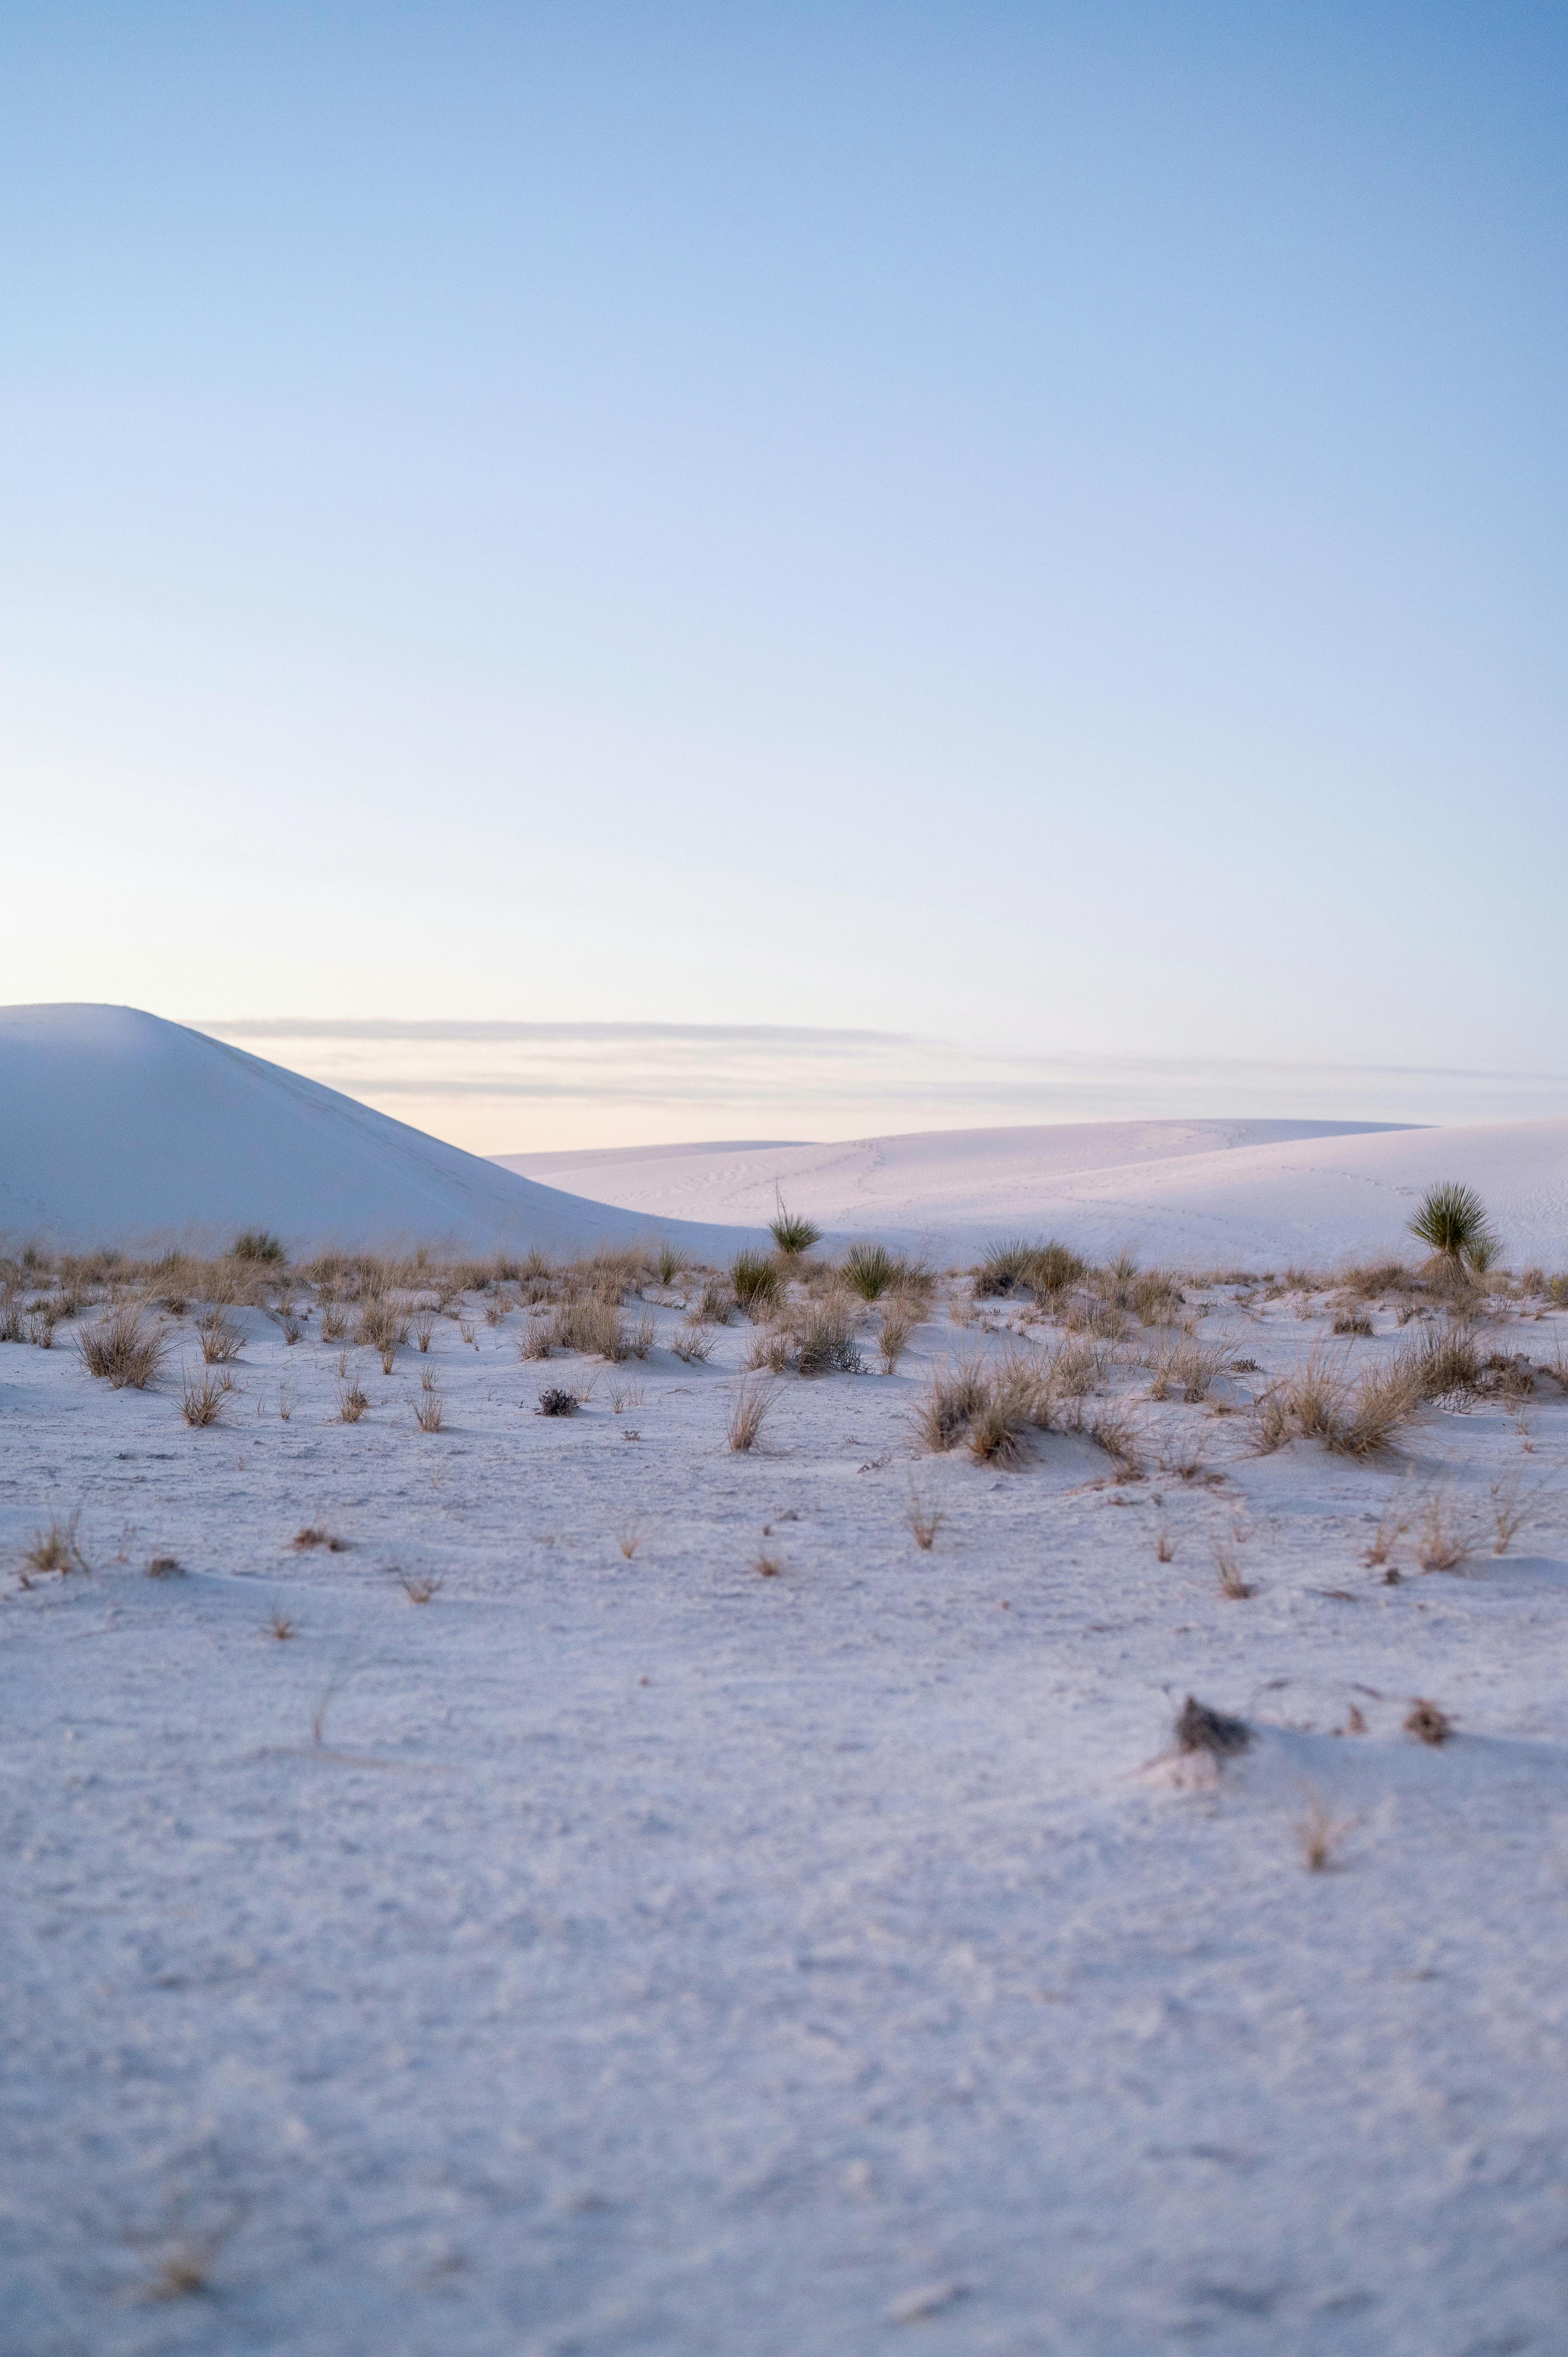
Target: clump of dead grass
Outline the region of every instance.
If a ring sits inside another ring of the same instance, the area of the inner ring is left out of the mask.
[[[35,1534],[25,1553],[25,1561],[36,1571],[63,1575],[87,1571],[90,1567],[79,1539],[80,1507],[67,1516],[54,1515]]]
[[[108,1380],[114,1390],[127,1387],[145,1389],[156,1380],[167,1351],[167,1339],[162,1330],[148,1326],[137,1306],[124,1303],[91,1327],[81,1330],[75,1339],[79,1351],[91,1376]]]
[[[1419,1741],[1434,1747],[1440,1747],[1451,1739],[1455,1731],[1454,1721],[1439,1706],[1428,1699],[1418,1698],[1413,1701],[1403,1724],[1404,1731]]]
[[[775,1386],[769,1383],[755,1381],[748,1376],[743,1379],[736,1396],[727,1431],[728,1447],[733,1452],[747,1452],[756,1446],[765,1419],[774,1402]]]

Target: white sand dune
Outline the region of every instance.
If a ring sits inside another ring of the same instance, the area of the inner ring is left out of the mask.
[[[134,1009],[90,1004],[0,1008],[0,1235],[56,1244],[219,1244],[247,1225],[268,1228],[294,1247],[425,1243],[485,1253],[499,1244],[571,1254],[646,1238],[649,1218],[572,1197],[456,1149],[319,1084],[194,1031]],[[736,1238],[704,1232],[677,1239],[714,1258],[733,1248]]]
[[[1096,1255],[1126,1248],[1144,1259],[1190,1267],[1316,1263],[1409,1249],[1406,1224],[1417,1198],[1432,1182],[1459,1178],[1480,1189],[1512,1261],[1568,1265],[1568,1121],[1557,1119],[1430,1128],[1233,1120],[1140,1122],[921,1133],[824,1145],[727,1146],[504,1157],[503,1168],[659,1217],[757,1223],[770,1216],[777,1189],[835,1239],[865,1233],[947,1260],[967,1258],[1001,1235],[1053,1233]]]

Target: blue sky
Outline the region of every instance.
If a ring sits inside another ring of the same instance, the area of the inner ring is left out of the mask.
[[[410,1023],[723,1026],[892,1032],[997,1072],[1007,1058],[1114,1075],[1167,1074],[1127,1110],[1332,1113],[1373,1118],[1379,1082],[1322,1075],[1415,1069],[1432,1086],[1388,1090],[1391,1119],[1568,1107],[1563,953],[1568,18],[1559,7],[1179,5],[1142,6],[9,8],[0,22],[0,746],[14,881],[0,937],[0,999],[115,998],[194,1019],[384,1021],[356,1085],[407,1114]],[[732,1099],[454,1091],[415,1116],[484,1148],[779,1129],[762,1067]],[[858,1097],[793,1080],[788,1134],[1073,1113],[1080,1098],[955,1090],[918,1058],[880,1098],[874,1058]]]

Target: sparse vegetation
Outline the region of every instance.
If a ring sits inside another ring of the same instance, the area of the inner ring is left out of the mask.
[[[339,1535],[330,1532],[322,1526],[307,1525],[301,1528],[290,1544],[294,1550],[302,1552],[323,1547],[332,1554],[346,1551],[349,1543]]]
[[[229,1386],[208,1367],[199,1382],[188,1373],[182,1380],[182,1412],[187,1425],[199,1428],[209,1427],[220,1421]]]
[[[875,1302],[903,1280],[906,1275],[905,1265],[880,1243],[857,1243],[846,1253],[840,1274],[843,1286],[866,1302]]]
[[[1310,1872],[1327,1870],[1344,1842],[1355,1829],[1357,1820],[1353,1817],[1337,1817],[1330,1812],[1318,1795],[1312,1793],[1296,1828],[1304,1864]]]
[[[89,1566],[79,1538],[80,1507],[65,1517],[56,1514],[37,1533],[25,1553],[25,1561],[35,1571],[63,1575],[89,1570]]]
[[[369,1398],[357,1378],[352,1378],[339,1387],[338,1399],[339,1421],[347,1425],[354,1425],[362,1419],[371,1405]]]
[[[540,1390],[535,1414],[546,1417],[570,1416],[577,1411],[578,1402],[575,1393],[563,1388],[553,1386]]]
[[[908,1500],[906,1520],[918,1547],[923,1552],[930,1551],[945,1518],[940,1509],[928,1501],[911,1482]]]
[[[754,1448],[759,1437],[764,1421],[773,1404],[774,1385],[747,1377],[743,1380],[736,1395],[727,1432],[728,1448],[733,1451],[746,1452]]]
[[[274,1266],[283,1263],[285,1257],[285,1247],[275,1235],[262,1230],[248,1230],[238,1235],[231,1248],[231,1256],[238,1261],[267,1266]]]
[[[769,1230],[779,1253],[789,1258],[795,1258],[808,1252],[821,1240],[822,1232],[809,1218],[789,1212],[780,1197],[774,1220],[769,1224]]]
[[[1251,1731],[1245,1720],[1222,1713],[1188,1694],[1175,1722],[1173,1732],[1176,1750],[1186,1753],[1204,1752],[1219,1760],[1238,1754],[1247,1749],[1251,1740]]]
[[[114,1390],[127,1388],[145,1389],[156,1380],[166,1354],[167,1343],[164,1331],[148,1326],[136,1306],[127,1303],[111,1312],[94,1326],[81,1330],[76,1338],[78,1349],[91,1375],[107,1380]]]
[[[778,1265],[772,1258],[761,1252],[746,1250],[737,1254],[731,1265],[729,1275],[735,1299],[746,1316],[755,1318],[773,1308],[780,1298],[780,1278]]]
[[[1440,1747],[1451,1739],[1455,1731],[1453,1720],[1438,1705],[1427,1699],[1417,1698],[1412,1704],[1403,1724],[1404,1731],[1421,1742],[1434,1747]]]
[[[414,1404],[415,1421],[420,1430],[426,1433],[438,1433],[443,1427],[446,1403],[440,1391],[433,1387],[424,1391]]]
[[[1453,1269],[1466,1267],[1478,1273],[1492,1265],[1498,1247],[1482,1200],[1474,1189],[1454,1180],[1431,1188],[1409,1222],[1410,1232]]]

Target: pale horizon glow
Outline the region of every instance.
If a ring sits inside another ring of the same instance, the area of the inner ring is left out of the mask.
[[[221,1009],[209,1026],[479,1151],[1172,1113],[1439,1121],[1568,1110],[1561,885],[1566,872],[1568,17],[1555,9],[1245,5],[648,7],[94,5],[20,4],[0,24],[8,131],[1,163],[0,738],[8,874],[0,998]],[[641,1021],[644,1045],[589,1033]]]
[[[473,1153],[499,1155],[621,1146],[849,1139],[917,1130],[1165,1118],[1286,1118],[1444,1125],[1568,1114],[1568,1075],[1316,1065],[1292,1067],[1232,1060],[1041,1057],[989,1052],[907,1034],[780,1027],[245,1018],[194,1020],[191,1028],[313,1078]]]

